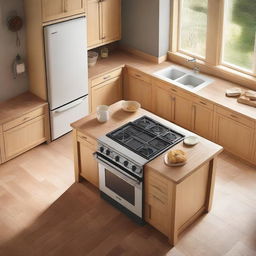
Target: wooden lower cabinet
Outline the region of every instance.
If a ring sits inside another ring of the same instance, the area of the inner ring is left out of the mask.
[[[213,138],[213,128],[214,130],[213,124],[214,114],[213,110],[209,109],[198,104],[194,103],[192,107],[192,131],[197,134],[205,138],[212,140]]]
[[[6,160],[8,160],[14,157],[19,154],[24,152],[33,147],[44,142],[47,138],[45,126],[45,117],[43,116],[39,116],[23,124],[4,132],[4,142],[5,156]]]
[[[152,107],[152,85],[151,80],[148,76],[141,73],[133,70],[131,72],[129,69],[128,73],[128,77],[126,78],[126,82],[127,82],[124,87],[124,97],[127,101],[128,100],[138,101],[144,109],[149,110],[151,111]]]
[[[241,158],[252,161],[253,155],[253,144],[254,132],[254,128],[248,126],[238,121],[232,119],[228,117],[217,113],[215,122],[216,128],[216,142],[224,147],[228,151],[236,155]],[[233,114],[230,114],[235,117],[237,117]],[[235,118],[239,120],[239,117]]]
[[[157,173],[157,171],[146,166],[144,173],[145,177],[145,181],[144,183],[145,189],[144,194],[145,202],[144,206],[145,220],[154,227],[168,237],[171,244],[175,245],[181,232],[191,224],[200,216],[210,210],[212,202],[212,197],[214,185],[215,170],[214,159],[199,168],[191,175],[187,177],[181,182],[177,184]]]
[[[174,123],[184,128],[191,130],[192,106],[192,101],[188,98],[183,97],[176,94],[175,93],[172,97],[173,103],[173,117],[172,119]]]
[[[97,85],[91,88],[91,108],[92,112],[96,111],[97,106],[102,105],[110,105],[122,99],[122,78],[123,77],[119,76]]]
[[[98,166],[97,162],[94,157],[93,154],[97,149],[97,142],[83,135],[78,135],[77,138],[76,145],[77,143],[78,159],[78,165],[79,171],[78,175],[84,177],[87,181],[91,183],[97,187],[99,187],[99,177]]]
[[[153,94],[152,99],[153,97],[153,112],[157,115],[167,120],[172,121],[172,113],[173,107],[172,94],[166,90],[161,88],[162,87],[158,87],[157,84],[153,83],[153,91],[152,89]]]

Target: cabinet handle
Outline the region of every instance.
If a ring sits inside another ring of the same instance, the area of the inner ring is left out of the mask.
[[[153,195],[153,199],[154,198],[163,204],[165,204],[162,200],[157,197],[158,196]]]
[[[174,111],[173,109],[174,113],[173,119],[176,120],[176,98],[174,97],[172,98],[174,105]]]
[[[202,101],[198,101],[202,104],[205,105],[206,105],[208,104]]]
[[[238,117],[232,114],[229,115],[232,117],[238,119]]]
[[[155,185],[152,185],[152,187],[153,187],[159,191],[163,193],[164,193],[160,188]]]
[[[135,74],[136,77],[141,78],[141,75],[137,74]]]
[[[105,80],[111,78],[111,75],[109,75],[102,78]]]
[[[177,92],[177,90],[172,88],[170,89],[174,92]]]
[[[193,122],[194,120],[193,125],[193,130],[195,130],[196,124],[196,107],[197,106],[193,105],[194,117],[194,118]]]
[[[87,137],[83,136],[81,136],[82,139],[87,140]]]
[[[29,119],[30,119],[30,117],[26,117],[22,119],[24,120],[22,121],[25,121]]]

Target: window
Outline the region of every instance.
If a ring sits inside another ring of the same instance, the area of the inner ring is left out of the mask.
[[[171,43],[171,47],[169,55],[172,60],[177,61],[184,64],[184,58],[188,58],[188,56],[199,58],[199,64],[211,73],[223,75],[224,79],[226,74],[230,74],[229,77],[235,81],[235,77],[241,76],[241,82],[245,76],[255,87],[256,77],[256,0],[172,0],[172,13],[171,17],[172,21]]]
[[[256,59],[254,53],[255,49],[256,21],[256,1],[252,0],[225,0],[224,15],[223,38],[223,49],[222,60],[224,64],[231,65],[239,69],[244,69],[250,72],[252,72],[254,68]]]
[[[193,55],[198,56],[205,59],[206,48],[206,44],[207,22],[207,14],[208,0],[181,0],[180,7],[180,17],[179,24],[180,22],[179,43],[179,49],[182,51],[193,54]]]

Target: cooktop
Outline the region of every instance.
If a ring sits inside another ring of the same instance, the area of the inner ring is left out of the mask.
[[[135,153],[148,160],[151,160],[163,152],[167,150],[184,139],[185,136],[167,127],[147,116],[144,116],[132,122],[130,122],[115,130],[107,134],[106,136],[117,142]]]

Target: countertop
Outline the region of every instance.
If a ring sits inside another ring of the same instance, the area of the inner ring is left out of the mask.
[[[157,64],[143,59],[134,55],[121,51],[117,51],[112,54],[106,59],[100,59],[94,67],[89,68],[89,79],[93,79],[99,76],[107,73],[112,70],[120,68],[126,66],[135,68],[147,74],[151,75],[155,72],[167,67],[174,65],[179,66],[178,64],[168,61],[162,62],[161,64]],[[242,104],[237,102],[236,98],[225,97],[226,88],[227,89],[234,87],[238,87],[244,90],[248,89],[237,84],[209,75],[203,74],[214,80],[214,82],[198,91],[199,92],[192,93],[179,87],[179,89],[192,94],[199,96],[208,100],[218,105],[222,106],[239,113],[249,118],[256,119],[256,108]],[[152,77],[155,79],[162,80],[156,77]]]
[[[6,101],[0,103],[0,124],[2,124],[17,118],[34,110],[38,108],[47,104],[48,103],[29,92],[26,92],[16,97]]]
[[[172,149],[178,148],[181,149],[187,153],[187,164],[181,167],[169,167],[165,165],[163,160],[164,154],[159,156],[147,164],[147,168],[148,167],[154,170],[166,178],[167,178],[176,183],[179,183],[199,168],[199,167],[208,162],[220,153],[223,149],[222,147],[210,141],[199,136],[199,143],[193,147],[189,147],[185,146],[182,142],[178,144],[174,147]],[[139,109],[136,113],[132,113],[124,112],[121,108],[122,101],[120,101],[110,106],[110,119],[105,123],[99,123],[96,118],[96,113],[91,114],[80,120],[76,122],[71,125],[74,129],[76,129],[80,132],[96,140],[100,137],[117,128],[128,122],[132,121],[144,115],[146,115],[158,121],[187,136],[194,134],[184,129],[149,112],[143,109]]]

